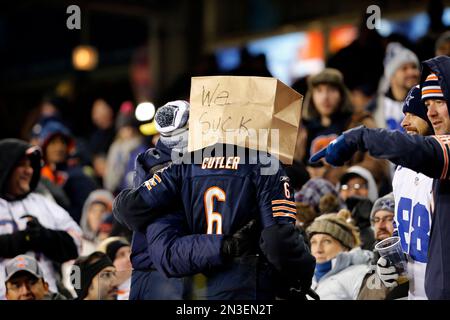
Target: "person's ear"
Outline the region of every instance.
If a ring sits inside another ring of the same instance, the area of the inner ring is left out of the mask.
[[[42,279],[44,289],[46,290],[44,291],[49,291],[49,286],[47,282]]]
[[[88,292],[85,298],[90,297],[90,298],[94,297],[94,300],[97,300],[98,298],[98,292],[95,292],[98,290],[96,290],[94,285],[94,281],[96,281],[96,277],[94,277],[91,282],[89,286]]]

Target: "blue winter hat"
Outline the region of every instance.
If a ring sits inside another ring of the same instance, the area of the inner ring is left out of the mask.
[[[427,108],[421,98],[421,93],[420,86],[418,85],[410,89],[406,98],[404,101],[402,110],[405,115],[408,112],[417,116],[426,121],[431,128],[432,126],[430,121],[427,116]]]
[[[63,123],[56,119],[51,118],[47,121],[43,122],[44,123],[40,129],[40,131],[38,135],[39,137],[41,147],[45,155],[45,150],[48,144],[55,136],[59,135],[63,137],[67,143],[68,148],[70,153],[74,152],[75,148],[75,140],[74,140],[71,132]]]

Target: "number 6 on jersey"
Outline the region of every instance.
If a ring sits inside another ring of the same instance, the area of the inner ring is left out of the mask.
[[[226,199],[226,193],[220,188],[215,186],[208,188],[204,194],[204,204],[206,216],[207,228],[207,234],[213,234],[213,227],[216,223],[216,230],[215,234],[222,234],[222,216],[219,212],[214,212],[214,197],[219,201],[224,202]]]

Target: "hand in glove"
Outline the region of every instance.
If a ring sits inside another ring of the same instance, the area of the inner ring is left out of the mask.
[[[37,218],[33,216],[29,215],[25,215],[20,218],[27,218],[28,220],[26,228],[24,231],[26,232],[29,238],[29,240],[34,250],[39,250],[39,246],[41,242],[45,241],[45,234],[47,230],[47,229],[42,226]]]
[[[308,300],[307,296],[311,297],[314,300],[320,300],[320,297],[313,289],[304,287],[300,287],[296,288],[297,287],[294,287],[290,288],[289,294],[287,298],[289,300],[304,300],[304,301]]]
[[[341,166],[352,157],[357,150],[357,147],[346,142],[344,133],[334,140],[326,147],[311,156],[310,162],[316,162],[323,158],[330,164],[334,166]]]
[[[26,215],[21,218],[27,218],[28,220],[26,229],[24,230],[29,238],[30,246],[33,251],[41,252],[51,259],[57,262],[64,262],[76,258],[78,255],[78,251],[74,240],[66,231],[49,229],[42,226],[36,217],[30,215]]]
[[[391,265],[389,261],[386,259],[382,257],[380,257],[377,262],[377,266],[376,270],[377,274],[383,283],[387,288],[393,288],[397,286],[398,285],[397,281],[399,277],[399,274],[395,267],[396,266]]]
[[[259,244],[260,230],[259,226],[256,220],[251,220],[248,224],[243,227],[231,236],[224,236],[221,249],[222,256],[226,259],[230,259],[233,258],[252,254],[257,252],[258,244]]]

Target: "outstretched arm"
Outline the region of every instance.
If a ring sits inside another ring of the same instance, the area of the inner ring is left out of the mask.
[[[450,136],[445,135],[437,136],[429,136],[411,135],[398,131],[391,131],[383,129],[369,129],[362,126],[347,131],[326,147],[311,157],[311,161],[317,161],[324,156],[326,161],[332,165],[339,166],[349,159],[357,151],[368,151],[371,156],[378,158],[387,159],[394,163],[424,174],[432,178],[447,179],[449,176]]]

